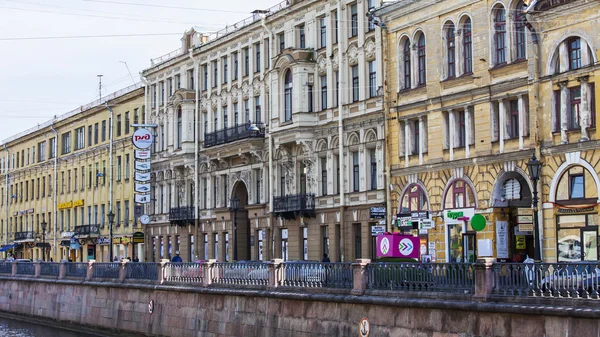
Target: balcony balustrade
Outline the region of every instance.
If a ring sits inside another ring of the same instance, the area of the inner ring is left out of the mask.
[[[274,214],[285,219],[293,219],[298,216],[309,217],[315,217],[315,194],[299,194],[297,195],[290,195],[274,197]]]
[[[25,231],[23,232],[16,232],[14,237],[14,241],[17,242],[34,242],[35,240],[35,232],[31,231]]]
[[[265,132],[265,127],[264,123],[254,123],[259,130],[260,131],[253,131],[248,129],[252,123],[246,123],[240,125],[234,126],[230,128],[226,128],[209,133],[206,133],[204,139],[204,147],[207,148],[215,146],[229,143],[240,140],[251,138],[264,138]]]
[[[193,206],[185,206],[181,207],[175,207],[170,209],[169,214],[169,220],[172,225],[185,225],[193,222],[195,218],[194,215],[195,211]]]
[[[91,224],[87,225],[75,226],[73,237],[77,239],[84,238],[98,237],[100,234],[99,229],[99,225],[95,224]]]

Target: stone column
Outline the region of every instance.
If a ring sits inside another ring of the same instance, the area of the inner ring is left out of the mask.
[[[579,118],[581,133],[580,141],[588,141],[589,139],[587,128],[589,128],[591,124],[591,120],[589,104],[588,99],[588,93],[589,89],[588,78],[587,76],[577,78],[580,83],[580,105]]]
[[[568,128],[568,113],[567,109],[568,103],[567,105],[568,96],[567,81],[559,82],[560,90],[560,121],[561,143],[566,145],[568,142],[567,132]]]
[[[39,262],[34,262],[34,277],[36,278],[40,277],[41,271],[41,262],[37,261]]]
[[[493,272],[492,267],[495,260],[494,258],[479,258],[474,266],[475,270],[475,291],[473,297],[476,300],[483,301],[487,301],[493,290]]]
[[[272,290],[276,289],[279,285],[279,284],[283,282],[285,275],[284,275],[282,266],[283,260],[281,259],[273,259],[268,264],[268,280],[267,289]]]
[[[66,272],[66,266],[67,262],[60,262],[59,267],[59,274],[58,279],[60,280],[65,278]],[[13,264],[13,277],[16,273],[16,264],[17,263]]]
[[[92,280],[94,273],[94,267],[95,269],[94,262],[96,261],[92,260],[88,262],[88,265],[87,272],[85,280],[88,281]]]
[[[203,263],[202,266],[202,273],[203,277],[202,286],[207,287],[211,285],[212,283],[213,276],[214,272],[214,263],[217,261],[214,259],[209,259],[209,260]]]
[[[371,261],[370,259],[358,259],[352,264],[353,274],[353,288],[350,294],[360,296],[364,295],[367,287],[368,281],[368,274],[366,268]]]

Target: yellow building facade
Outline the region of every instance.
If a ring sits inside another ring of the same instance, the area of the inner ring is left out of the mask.
[[[387,159],[392,191],[388,209],[395,230],[421,236],[421,253],[441,262],[457,262],[472,261],[479,257],[492,257],[502,261],[521,261],[527,256],[534,258],[535,247],[533,197],[534,186],[529,176],[527,164],[534,154],[544,163],[538,187],[540,200],[536,207],[544,210],[537,215],[540,222],[541,258],[547,261],[556,261],[560,251],[569,250],[561,260],[574,260],[579,242],[597,241],[597,214],[598,184],[595,124],[594,75],[598,44],[591,28],[597,23],[592,14],[598,5],[583,1],[540,1],[534,4],[520,1],[446,1],[442,2],[401,1],[379,8],[375,13],[387,26],[385,37],[387,126],[388,130]],[[564,70],[569,61],[564,42],[576,39],[583,46],[572,70]],[[571,8],[578,13],[577,23],[557,17],[557,8]],[[598,260],[595,248],[579,258]],[[563,67],[556,74],[552,71],[557,64]],[[577,199],[567,201],[570,192]],[[579,33],[569,37],[574,28]],[[567,218],[556,214],[574,215]]]
[[[131,137],[135,129],[130,124],[144,120],[144,93],[139,84],[119,91],[5,140],[2,149],[0,164],[2,174],[0,188],[2,194],[0,219],[2,251],[13,254],[17,258],[37,260],[109,261],[111,245],[115,257],[121,258],[138,256],[143,261],[143,229],[134,222],[134,196],[133,192],[134,154]],[[115,215],[112,246],[110,240],[110,227],[107,217],[110,207],[112,189],[112,210]],[[113,126],[112,187],[110,165],[111,113],[105,103],[113,110]],[[42,231],[42,223],[46,223],[46,231]]]

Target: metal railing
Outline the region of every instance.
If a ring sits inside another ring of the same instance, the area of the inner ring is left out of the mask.
[[[0,262],[0,274],[12,274],[12,263],[10,262]]]
[[[200,263],[166,263],[163,270],[164,276],[164,280],[167,282],[190,283],[203,283],[203,265]]]
[[[160,263],[145,262],[147,263],[126,263],[126,279],[145,280],[156,281],[159,277],[159,273]]]
[[[248,129],[251,124],[249,122],[244,124],[238,125],[230,128],[226,128],[209,133],[206,133],[204,137],[204,147],[207,148],[215,146],[233,142],[239,140],[251,138],[264,138],[265,132],[265,128],[264,123],[256,123],[255,125],[258,127],[259,131],[252,131]]]
[[[88,264],[87,262],[73,262],[71,263],[67,263],[65,267],[65,276],[69,277],[86,278],[87,274]]]
[[[77,238],[83,238],[93,236],[99,236],[100,234],[99,229],[99,225],[95,224],[89,224],[87,225],[75,226],[74,231],[74,237]]]
[[[108,262],[110,263],[93,263],[93,278],[97,278],[118,279],[119,277],[119,270],[121,263]]]
[[[40,275],[43,276],[49,276],[58,277],[59,275],[59,264],[44,262],[42,262],[40,266]]]
[[[182,207],[174,207],[169,210],[169,221],[172,223],[178,223],[190,221],[194,221],[195,217],[194,216],[195,211],[193,206],[186,206]]]
[[[17,274],[20,275],[35,275],[35,267],[33,263],[29,262],[27,263],[17,263]]]
[[[391,290],[418,291],[445,292],[474,293],[475,275],[473,265],[466,263],[372,263],[367,266],[368,280],[367,289]]]
[[[32,231],[26,231],[24,232],[17,232],[16,231],[14,240],[15,242],[22,241],[29,241],[33,242],[35,239],[35,233]]]
[[[553,298],[577,298],[598,299],[600,292],[600,264],[596,262],[588,263],[501,263],[492,265],[493,275],[493,293],[499,295],[548,297]]]
[[[298,215],[309,217],[314,217],[315,209],[315,194],[299,194],[295,195],[274,196],[274,211],[275,215],[283,217],[287,219],[294,218]]]
[[[250,285],[257,285],[266,286],[268,282],[268,264],[261,262],[253,262],[243,263],[237,262],[239,263],[217,263],[213,264],[213,283],[218,284]]]
[[[338,288],[349,289],[353,288],[353,272],[351,263],[331,263],[309,262],[284,262],[282,265],[282,280],[279,284],[283,286],[300,287]]]

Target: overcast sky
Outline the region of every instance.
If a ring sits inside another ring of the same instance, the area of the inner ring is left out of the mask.
[[[184,31],[195,25],[205,31],[215,31],[249,16],[251,11],[271,7],[281,0],[108,0],[0,0],[0,141],[13,135],[94,100],[98,98],[98,74],[102,74],[103,95],[133,84],[126,67],[121,61],[126,62],[135,81],[139,82],[139,71],[150,66],[150,59],[166,54],[180,47],[180,39]],[[130,35],[155,34],[146,36],[90,37],[105,35]],[[63,37],[84,36],[80,38]]]

